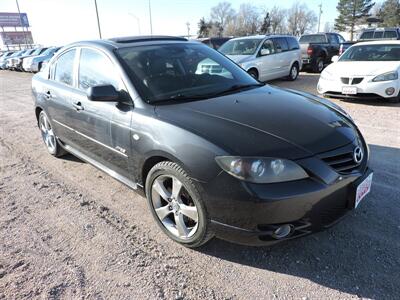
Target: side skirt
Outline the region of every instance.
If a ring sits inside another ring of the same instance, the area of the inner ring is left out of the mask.
[[[62,141],[58,139],[59,144],[68,152],[82,160],[92,165],[117,180],[134,190],[143,196],[144,196],[143,186],[119,174],[113,170],[100,163],[84,154],[78,150],[68,145],[63,143]]]

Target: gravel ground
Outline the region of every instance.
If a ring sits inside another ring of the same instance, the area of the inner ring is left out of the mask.
[[[398,299],[400,283],[400,105],[376,101],[362,102],[347,102],[335,101],[352,115],[368,141],[372,154],[371,165],[375,172],[372,192],[359,207],[340,223],[327,231],[271,247],[246,247],[215,240],[198,250],[189,250],[167,239],[156,226],[147,208],[145,200],[121,184],[89,165],[71,156],[56,159],[47,154],[35,123],[30,88],[31,74],[0,71],[0,299],[76,299],[80,298],[95,299],[262,299],[284,298],[297,299],[350,299],[355,298]],[[271,84],[314,92],[318,75],[302,73],[297,82],[275,81]]]

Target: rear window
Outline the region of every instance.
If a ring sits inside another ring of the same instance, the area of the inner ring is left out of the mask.
[[[299,42],[302,43],[327,43],[326,36],[322,34],[316,34],[314,35],[304,35],[300,38]]]
[[[379,39],[383,38],[383,33],[385,32],[381,31],[375,31],[374,35],[374,39]]]
[[[384,38],[390,39],[397,38],[397,34],[396,31],[392,30],[388,31],[385,31],[384,34]]]
[[[374,32],[373,31],[369,31],[367,32],[363,32],[360,37],[359,39],[361,40],[368,39],[372,39],[373,37]]]
[[[295,38],[291,37],[288,37],[286,38],[289,46],[289,50],[294,50],[299,49],[299,44],[297,40]]]

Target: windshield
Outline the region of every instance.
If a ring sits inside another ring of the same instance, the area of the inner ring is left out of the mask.
[[[42,55],[48,55],[53,53],[57,51],[59,48],[49,48],[43,52]]]
[[[189,100],[210,98],[238,86],[257,86],[259,83],[234,63],[216,51],[202,44],[184,43],[173,44],[153,45],[122,48],[117,51],[119,57],[130,78],[141,95],[148,103],[163,102],[170,100]]]
[[[261,38],[255,39],[246,39],[248,38],[244,39],[230,40],[223,44],[218,50],[222,53],[226,55],[251,55],[255,53],[258,47],[262,40]]]
[[[387,44],[385,45],[366,45],[352,46],[340,57],[339,61],[400,61],[400,44]]]
[[[326,36],[321,34],[316,34],[314,35],[304,35],[299,39],[299,43],[327,43]]]

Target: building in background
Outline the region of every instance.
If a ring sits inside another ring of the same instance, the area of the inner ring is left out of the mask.
[[[3,50],[13,50],[18,49],[31,48],[34,43],[31,31],[29,29],[30,25],[29,24],[28,17],[26,13],[20,13],[0,12],[0,48]]]

